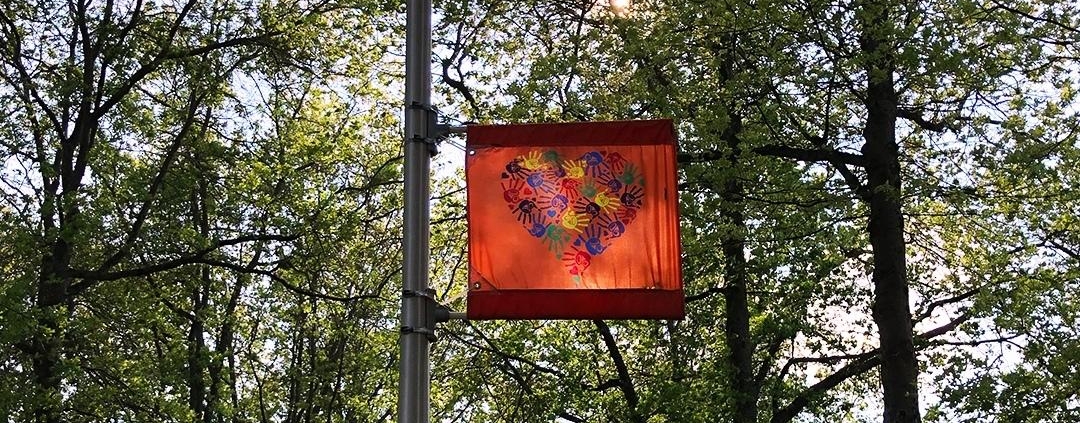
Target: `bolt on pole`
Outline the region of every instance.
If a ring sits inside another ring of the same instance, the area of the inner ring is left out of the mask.
[[[401,318],[398,423],[428,423],[430,394],[430,345],[434,329],[434,306],[429,289],[430,181],[430,154],[434,136],[429,122],[433,112],[431,104],[431,28],[432,0],[408,0],[406,22],[406,74],[404,124],[405,134],[404,180],[405,202],[403,280]]]

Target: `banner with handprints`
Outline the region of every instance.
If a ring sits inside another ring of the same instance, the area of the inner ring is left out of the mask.
[[[643,202],[645,180],[636,164],[628,162],[618,151],[591,151],[579,156],[565,157],[555,150],[534,150],[511,160],[500,174],[499,181],[509,210],[528,233],[546,246],[547,250],[563,262],[568,275],[576,285],[580,285],[583,273],[587,271],[594,257],[600,256],[612,243],[617,241],[634,221]]]
[[[468,316],[472,319],[513,318],[679,318],[683,315],[674,133],[671,120],[548,124],[469,126],[466,147],[466,165],[468,240]]]

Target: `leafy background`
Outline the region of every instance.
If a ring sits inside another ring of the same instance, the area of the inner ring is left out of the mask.
[[[674,118],[680,137],[680,190],[688,316],[684,321],[452,322],[443,325],[433,351],[432,419],[471,422],[923,421],[1077,421],[1078,401],[1080,247],[1077,118],[1078,3],[1057,1],[853,2],[788,1],[637,1],[626,14],[613,14],[602,1],[435,1],[435,102],[451,119],[487,123],[652,118]],[[404,5],[383,1],[12,1],[0,4],[0,147],[4,152],[0,198],[0,420],[37,422],[162,421],[389,421],[395,417],[402,214],[400,125]],[[444,143],[434,184],[431,275],[441,302],[463,310],[465,281],[463,183],[455,163],[462,152]],[[875,226],[890,211],[900,220]]]

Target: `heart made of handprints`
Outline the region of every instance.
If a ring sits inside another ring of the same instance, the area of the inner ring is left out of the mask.
[[[635,219],[643,204],[645,180],[638,167],[627,161],[619,152],[591,151],[577,157],[563,157],[558,151],[531,151],[510,161],[501,175],[503,196],[510,210],[528,233],[542,242],[555,257],[561,259],[571,278],[577,285],[594,258],[600,255],[625,233],[626,229]]]

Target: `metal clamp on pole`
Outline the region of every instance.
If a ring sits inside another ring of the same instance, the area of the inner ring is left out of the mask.
[[[416,333],[425,335],[430,342],[434,342],[438,339],[435,330],[438,317],[438,310],[441,306],[436,301],[434,297],[435,292],[434,289],[428,288],[423,290],[414,290],[404,289],[402,293],[403,299],[410,299],[415,298],[419,299],[425,304],[422,321],[424,325],[419,327],[409,326],[402,326],[400,330],[402,334]]]
[[[468,320],[465,312],[457,312],[451,311],[447,306],[437,305],[435,309],[435,321],[438,323],[443,323],[447,322],[451,320]]]
[[[403,290],[402,295],[403,298],[421,298],[433,312],[426,320],[427,324],[427,328],[433,332],[436,327],[435,323],[444,323],[453,320],[467,320],[466,313],[452,311],[447,307],[439,303],[435,297],[435,291],[432,287],[427,289],[419,291],[409,290]],[[418,329],[414,328],[410,332],[420,332]]]
[[[425,335],[425,336],[430,342],[434,342],[438,339],[433,329],[429,328],[416,328],[407,326],[403,326],[399,329],[401,334],[411,334],[413,333]]]
[[[465,125],[460,125],[438,124],[435,125],[435,132],[440,140],[445,137],[452,134],[462,134],[466,132],[468,128],[468,123]]]
[[[409,142],[422,142],[427,144],[429,154],[432,158],[438,154],[438,149],[437,142],[440,137],[440,126],[438,123],[438,111],[432,106],[414,102],[407,105],[405,110],[416,110],[421,111],[424,117],[417,122],[419,127],[414,133],[406,134]]]

